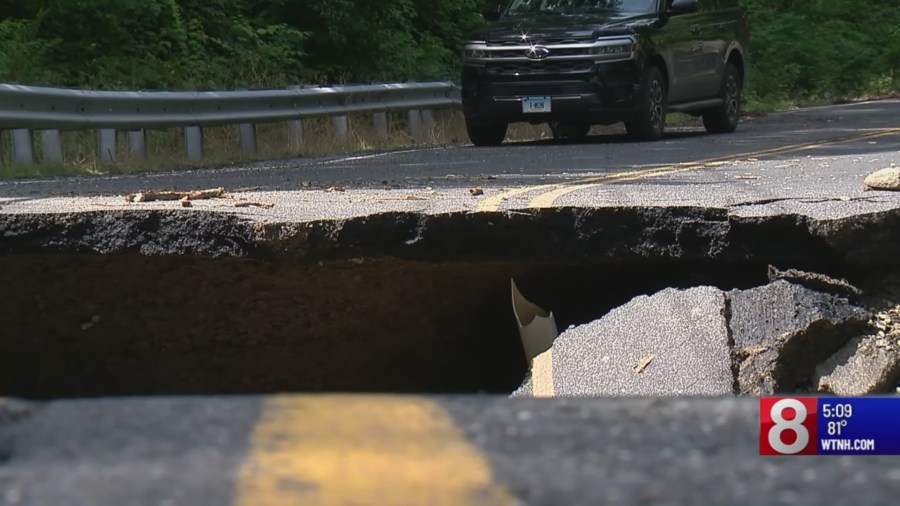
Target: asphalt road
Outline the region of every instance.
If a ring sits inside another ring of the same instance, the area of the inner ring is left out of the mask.
[[[0,404],[0,505],[47,505],[344,504],[788,504],[890,504],[900,490],[900,464],[896,458],[763,458],[758,456],[758,404],[752,399],[595,399],[539,401],[498,398],[361,399],[219,398],[70,401],[17,407],[16,403]],[[223,187],[240,198],[273,203],[274,208],[235,208],[230,200],[197,201],[191,210],[226,212],[266,221],[308,221],[401,210],[428,213],[456,211],[526,211],[551,206],[649,206],[682,205],[724,207],[741,216],[795,212],[826,219],[900,207],[900,192],[863,192],[862,181],[870,172],[900,163],[900,100],[798,111],[745,121],[734,135],[710,136],[695,128],[675,131],[659,143],[630,143],[617,136],[596,136],[583,143],[530,142],[491,148],[455,148],[263,162],[217,170],[185,171],[114,177],[84,177],[0,182],[0,214],[183,208],[176,202],[126,203],[123,194],[146,189],[196,189]],[[470,195],[473,187],[483,188],[484,195]]]
[[[758,401],[753,399],[601,399],[511,400],[487,397],[328,397],[132,399],[58,402],[33,405],[13,423],[0,416],[0,506],[58,506],[355,504],[406,505],[436,504],[535,505],[658,504],[805,505],[836,504],[881,505],[894,503],[900,487],[900,461],[894,457],[759,457]]]
[[[739,214],[795,212],[826,218],[894,208],[900,201],[898,194],[862,192],[862,181],[868,173],[900,163],[900,99],[809,109],[746,119],[733,135],[708,135],[699,127],[674,128],[664,141],[632,144],[619,135],[596,135],[581,143],[531,142],[514,143],[495,148],[462,147],[260,162],[212,170],[195,170],[112,177],[82,177],[0,182],[0,213],[45,212],[178,207],[177,202],[126,204],[123,197],[126,193],[150,189],[186,190],[222,187],[242,198],[276,204],[273,208],[234,208],[230,201],[195,202],[195,209],[231,212],[266,221],[299,221],[351,217],[392,210],[432,213],[459,211],[490,211],[561,206],[697,205],[733,208]],[[470,195],[471,188],[482,188],[484,195]],[[330,192],[336,186],[345,191]]]

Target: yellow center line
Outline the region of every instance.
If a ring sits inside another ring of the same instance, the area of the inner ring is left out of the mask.
[[[631,172],[577,179],[569,182],[520,187],[508,190],[483,200],[476,208],[476,212],[496,212],[505,201],[528,193],[582,185],[603,182],[612,177],[628,177],[653,171],[670,170],[674,167],[684,167],[689,165],[698,168],[703,165],[740,159],[774,155],[815,148],[837,143],[857,141],[900,133],[900,127],[890,129],[880,129],[870,133],[849,136],[823,141],[817,141],[748,152],[723,158],[713,158],[652,169],[643,169]],[[541,195],[529,204],[529,207],[549,207],[556,199],[549,196]],[[569,192],[563,190],[562,195]]]
[[[485,199],[476,207],[476,212],[495,212],[499,210],[500,205],[507,200],[511,199],[523,194],[557,187],[557,184],[546,184],[548,185],[528,186],[505,191]]]
[[[900,133],[900,129],[887,129],[869,133],[824,141],[812,142],[762,150],[718,158],[714,158],[665,167],[625,172],[587,178],[570,183],[559,183],[553,189],[534,198],[528,204],[528,208],[548,208],[553,206],[556,200],[565,195],[573,192],[595,187],[603,183],[642,179],[714,167],[720,164],[744,159],[803,151],[834,144],[872,139]]]
[[[277,396],[267,400],[262,416],[253,431],[249,455],[240,471],[235,504],[239,506],[267,506],[296,505],[312,506],[395,505],[511,505],[517,502],[507,489],[494,481],[489,461],[461,432],[449,414],[434,402],[418,397],[348,396]]]

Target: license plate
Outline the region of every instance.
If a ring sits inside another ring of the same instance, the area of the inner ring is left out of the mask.
[[[523,106],[523,113],[544,113],[551,112],[551,97],[525,97],[522,102]]]

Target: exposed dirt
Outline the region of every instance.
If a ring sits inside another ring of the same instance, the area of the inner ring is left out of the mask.
[[[295,224],[260,224],[217,214],[175,211],[16,216],[0,215],[0,395],[36,398],[78,396],[306,391],[511,393],[525,376],[525,363],[511,310],[510,279],[515,278],[526,297],[555,313],[560,329],[594,320],[636,296],[672,287],[713,286],[726,290],[767,284],[770,264],[782,269],[798,268],[847,280],[869,295],[872,284],[883,284],[900,251],[900,212],[820,223],[796,215],[738,220],[723,211],[691,208],[647,208],[643,209],[553,209],[527,216],[482,213],[432,216],[385,214],[352,220]]]
[[[289,391],[443,392],[510,392],[519,385],[526,369],[511,305],[510,278],[538,304],[553,310],[561,327],[593,320],[635,296],[668,287],[715,283],[726,287],[751,286],[765,279],[765,266],[633,264],[443,263],[405,262],[387,259],[293,266],[262,261],[128,255],[0,256],[0,286],[15,287],[0,294],[0,312],[5,337],[0,342],[0,395],[36,397],[194,393],[243,393]]]

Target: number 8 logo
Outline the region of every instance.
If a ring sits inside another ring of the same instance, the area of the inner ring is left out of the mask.
[[[770,415],[774,425],[768,435],[768,442],[772,449],[782,454],[795,454],[804,450],[808,445],[810,436],[807,429],[803,424],[807,420],[808,412],[804,404],[796,399],[783,399],[776,402],[771,408]],[[796,441],[789,445],[782,442],[782,434],[786,431],[793,431],[796,435]],[[791,420],[785,420],[783,414],[786,409],[793,409],[797,415]]]

